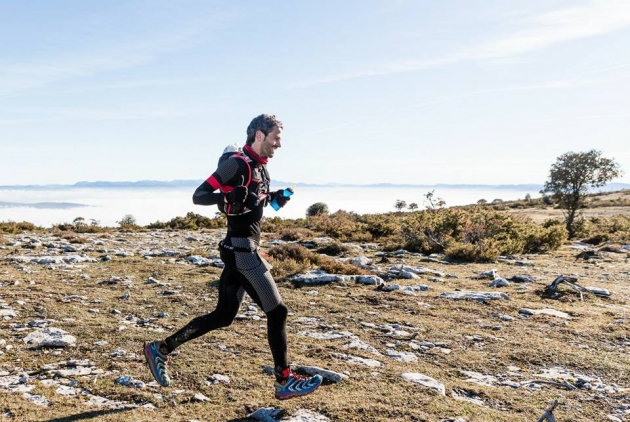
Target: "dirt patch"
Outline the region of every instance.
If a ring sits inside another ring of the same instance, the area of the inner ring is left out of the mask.
[[[563,210],[551,208],[540,209],[534,208],[528,209],[514,209],[506,210],[505,212],[511,215],[523,216],[532,218],[536,223],[542,223],[549,219],[556,219],[563,220],[564,218]],[[608,217],[618,215],[630,216],[630,207],[603,207],[599,208],[584,209],[582,213],[584,217]]]

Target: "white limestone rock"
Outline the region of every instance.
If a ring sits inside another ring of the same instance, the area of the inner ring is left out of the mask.
[[[324,379],[336,383],[338,383],[349,378],[347,375],[328,370],[313,366],[297,365],[294,367],[297,372],[302,372],[312,376],[315,375],[320,375]]]
[[[451,292],[445,292],[439,295],[440,298],[452,299],[457,300],[473,300],[477,301],[498,300],[502,299],[509,300],[509,296],[505,293],[499,292],[489,292],[467,291],[455,291]]]
[[[545,309],[537,309],[521,308],[518,312],[523,315],[529,315],[527,316],[536,315],[548,315],[557,317],[565,319],[571,319],[570,315],[564,312],[549,308]]]
[[[51,327],[47,327],[40,330],[35,331],[27,335],[23,340],[27,344],[29,348],[54,347],[68,347],[76,345],[76,337],[72,336],[62,329]]]
[[[402,378],[409,382],[426,387],[437,392],[443,396],[445,396],[445,386],[440,382],[426,375],[419,373],[403,373]]]

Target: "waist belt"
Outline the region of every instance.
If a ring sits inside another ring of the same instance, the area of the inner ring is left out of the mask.
[[[250,248],[238,247],[230,245],[225,244],[222,240],[219,243],[219,248],[221,248],[235,252],[241,252],[254,253],[258,251],[258,247]]]

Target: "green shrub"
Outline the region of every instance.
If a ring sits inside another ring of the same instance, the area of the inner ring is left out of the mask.
[[[342,262],[339,262],[332,258],[325,255],[319,255],[316,261],[316,265],[321,269],[331,274],[352,275],[356,275],[360,274],[363,275],[370,274],[368,271],[354,265]]]
[[[164,223],[159,221],[149,224],[146,228],[153,229],[191,230],[225,228],[226,224],[226,219],[221,213],[214,218],[209,218],[192,212],[188,212],[185,217],[176,217]]]
[[[8,234],[15,234],[22,233],[26,231],[44,230],[40,227],[36,226],[32,223],[23,221],[21,222],[16,222],[10,221],[4,222],[0,222],[0,232]]]
[[[290,259],[299,263],[305,263],[312,264],[316,259],[314,253],[301,245],[289,243],[278,245],[271,248],[267,251],[267,254],[274,259],[282,261]]]
[[[266,233],[274,233],[279,234],[288,229],[304,229],[306,226],[306,219],[285,219],[278,217],[272,217],[270,218],[263,218],[261,230]]]
[[[306,211],[306,215],[309,217],[326,214],[330,213],[329,212],[329,210],[328,205],[322,202],[317,202],[308,207]]]
[[[467,261],[485,261],[492,260],[501,255],[542,252],[556,249],[567,239],[566,230],[560,225],[553,224],[548,227],[541,227],[528,218],[513,216],[484,207],[434,210],[423,211],[403,222],[402,233],[405,242],[403,245],[407,250],[428,253],[443,252],[450,258]]]
[[[475,244],[458,242],[453,244],[446,248],[445,253],[446,256],[451,259],[470,262],[480,262],[495,261],[501,254],[496,241],[490,240],[483,240]]]
[[[350,250],[348,247],[338,242],[332,242],[325,245],[317,249],[317,252],[323,254],[330,256],[340,256],[344,254]]]
[[[299,262],[295,260],[291,259],[285,259],[281,260],[273,258],[270,258],[269,261],[273,267],[271,271],[272,276],[277,280],[281,280],[296,274],[302,273],[306,271],[311,268],[307,263],[303,262]]]
[[[272,275],[279,279],[317,267],[331,274],[343,274],[347,275],[366,274],[370,273],[354,265],[338,262],[334,259],[325,255],[319,255],[300,245],[287,243],[270,248],[267,253],[270,257],[269,261],[274,267],[272,270]]]
[[[580,222],[578,232],[580,236],[586,242],[592,244],[600,244],[606,242],[630,242],[630,217],[622,215],[617,215],[609,217],[591,217]]]
[[[316,236],[314,232],[305,228],[297,228],[291,228],[283,229],[279,234],[281,239],[287,241],[299,241]]]
[[[322,214],[309,218],[308,223],[308,228],[317,231],[322,232],[326,235],[342,241],[368,241],[372,240],[372,236],[367,230],[366,224],[361,222],[359,214],[340,210],[332,214]]]

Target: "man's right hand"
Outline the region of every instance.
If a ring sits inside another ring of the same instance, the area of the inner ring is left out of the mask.
[[[241,176],[240,184],[231,191],[225,195],[227,202],[231,204],[240,204],[244,203],[248,195],[248,188],[244,184],[244,176]]]

